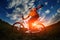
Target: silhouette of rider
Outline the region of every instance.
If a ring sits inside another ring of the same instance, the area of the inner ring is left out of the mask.
[[[38,9],[43,7],[43,5],[39,5],[38,7],[30,9],[30,11],[27,17],[25,19],[22,15],[22,19],[24,20],[30,17],[32,17],[28,20],[29,28],[31,28],[31,23],[35,22],[39,17],[39,15],[37,11]]]

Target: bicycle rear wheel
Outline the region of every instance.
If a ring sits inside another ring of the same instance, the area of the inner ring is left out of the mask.
[[[20,28],[24,28],[24,26],[21,22],[17,22],[13,24],[14,28],[15,26],[17,30],[20,30]]]

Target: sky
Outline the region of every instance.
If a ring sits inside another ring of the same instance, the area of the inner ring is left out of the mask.
[[[21,21],[21,17],[22,13],[24,16],[28,14],[29,10],[29,8],[32,8],[37,7],[37,6],[42,4],[44,7],[38,10],[37,11],[40,16],[40,21],[44,21],[43,24],[47,26],[50,25],[51,25],[58,22],[59,20],[60,22],[60,0],[0,0],[0,19],[1,19],[9,23],[9,24],[13,24],[18,21],[20,22]]]

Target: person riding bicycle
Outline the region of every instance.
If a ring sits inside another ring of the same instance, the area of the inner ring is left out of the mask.
[[[43,5],[39,5],[38,7],[34,8],[31,9],[28,15],[29,16],[25,18],[22,16],[23,21],[24,20],[30,17],[32,17],[28,20],[29,28],[31,28],[31,23],[35,22],[39,17],[39,15],[37,11],[38,9],[43,7]]]

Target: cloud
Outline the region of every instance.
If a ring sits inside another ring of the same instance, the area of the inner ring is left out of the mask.
[[[33,7],[34,3],[35,0],[11,0],[11,2],[9,4],[7,8],[11,8],[15,7],[15,8],[12,12],[11,14],[7,14],[7,18],[8,17],[12,20],[14,20],[19,21],[21,18],[22,13],[24,16],[28,14],[29,10],[29,8]]]
[[[53,6],[50,7],[53,8]]]
[[[30,0],[32,1],[28,0],[11,0],[11,1],[8,6],[8,8],[16,7],[20,5],[21,4],[25,7],[26,4],[30,6],[34,4],[32,3],[36,0]]]
[[[50,12],[50,10],[48,9],[44,12],[47,14],[51,13]]]
[[[59,13],[55,13],[54,16],[53,14],[49,20],[44,22],[44,25],[47,26],[54,24],[60,21],[60,15],[59,17],[60,14]]]
[[[45,5],[48,5],[48,2],[45,2]]]
[[[8,17],[12,20],[16,20],[22,16],[18,14],[7,14],[7,18]]]
[[[8,8],[16,7],[17,6],[22,3],[22,0],[11,0],[11,1],[8,6]]]
[[[57,3],[59,3],[59,0],[57,0]]]
[[[60,13],[60,8],[58,8],[57,11],[57,13]]]
[[[45,22],[43,24],[46,26],[48,26],[56,23],[60,21],[60,8],[58,8],[57,11],[57,13],[55,13],[51,16],[49,20],[46,21],[45,19]],[[44,16],[43,15],[43,20],[44,20],[47,14]]]

